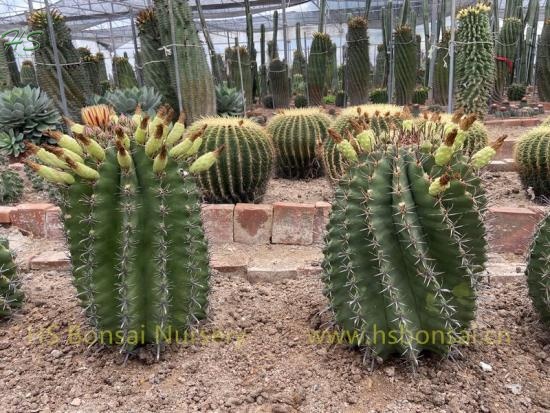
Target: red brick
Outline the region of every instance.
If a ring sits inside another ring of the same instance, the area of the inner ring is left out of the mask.
[[[262,204],[236,204],[234,211],[234,241],[240,243],[248,244],[252,245],[257,244],[270,244],[273,218],[273,209],[272,205]]]
[[[525,127],[533,127],[538,125],[542,122],[542,118],[513,118],[511,119],[498,119],[486,121],[485,124],[488,125],[507,127],[518,127],[516,126]]]
[[[70,260],[66,252],[54,251],[55,252],[49,251],[37,255],[31,258],[29,262],[29,268],[32,270],[52,270],[67,271],[71,269],[71,265]]]
[[[207,205],[203,206],[202,211],[203,226],[204,226],[207,237],[211,243],[233,243],[233,219],[235,206],[232,204],[220,204],[218,205]]]
[[[65,235],[64,226],[61,214],[61,209],[55,206],[50,208],[45,211],[45,236],[50,239],[64,239]]]
[[[489,209],[487,221],[491,249],[496,252],[512,253],[517,254],[524,254],[527,250],[530,244],[537,225],[544,215],[543,209],[532,208],[494,207]]]
[[[315,208],[315,204],[303,204],[295,203],[279,202],[273,204],[273,220],[272,243],[277,244],[309,245],[313,243],[313,235]]]
[[[46,234],[46,210],[47,210],[55,206],[48,203],[28,203],[18,205],[15,209],[10,212],[11,224],[38,237],[44,237]]]
[[[326,230],[326,225],[328,224],[331,208],[331,203],[320,201],[315,203],[315,211],[313,227],[313,244],[324,244],[324,237]]]
[[[15,209],[15,207],[4,206],[0,206],[0,224],[7,224],[11,223],[10,215],[11,211]]]

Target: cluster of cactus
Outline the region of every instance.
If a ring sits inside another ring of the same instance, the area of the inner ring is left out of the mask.
[[[50,182],[59,184],[63,192],[62,208],[71,256],[75,286],[92,326],[100,332],[105,344],[120,344],[125,351],[146,343],[160,344],[181,334],[206,314],[209,273],[207,244],[202,228],[200,214],[200,193],[196,184],[195,174],[212,167],[222,148],[191,161],[196,154],[191,147],[182,148],[180,140],[185,130],[183,115],[170,127],[174,111],[163,106],[153,119],[139,112],[131,118],[112,115],[105,130],[68,122],[74,137],[60,135],[57,147],[36,148],[34,155],[41,163],[27,161],[28,166]],[[99,139],[109,143],[105,146],[98,144]]]
[[[129,61],[127,53],[122,56],[117,56],[113,58],[113,73],[115,81],[116,87],[120,89],[128,89],[133,88],[138,86],[136,76],[133,68]]]
[[[394,35],[395,37],[395,97],[398,105],[406,105],[412,102],[416,82],[417,48],[415,38],[411,27],[405,25],[397,28]]]
[[[242,46],[235,46],[226,50],[226,56],[229,72],[230,86],[240,91],[244,88],[244,95],[248,105],[253,102],[253,80],[250,68],[251,61],[249,52],[247,48]]]
[[[273,169],[274,161],[274,148],[269,136],[260,125],[252,121],[245,119],[222,117],[206,117],[192,124],[184,135],[184,142],[193,142],[198,151],[198,155],[202,155],[223,145],[225,149],[214,167],[198,175],[198,181],[202,189],[204,197],[208,202],[217,203],[260,202],[264,194]]]
[[[503,100],[506,88],[511,82],[513,76],[514,62],[517,51],[523,32],[523,22],[518,17],[510,17],[504,19],[503,25],[500,30],[499,35],[495,42],[496,65],[496,69],[494,87],[492,98],[492,102],[500,102]]]
[[[495,147],[485,147],[468,161],[460,149],[463,136],[456,128],[449,128],[429,118],[422,126],[440,134],[439,144],[422,141],[403,143],[403,134],[414,127],[412,121],[404,120],[386,144],[375,145],[375,133],[358,123],[353,142],[342,140],[336,146],[350,165],[349,173],[341,179],[336,190],[327,231],[323,265],[326,290],[336,321],[347,334],[352,345],[369,348],[374,356],[385,358],[395,353],[403,355],[416,367],[422,350],[446,355],[462,337],[474,317],[476,295],[474,285],[485,266],[487,246],[482,218],[486,202],[476,171],[487,164],[495,153]]]
[[[348,98],[351,105],[356,105],[365,104],[368,99],[370,76],[369,39],[367,33],[367,21],[364,17],[359,16],[351,18],[348,22],[347,42],[348,46],[347,50],[346,77],[346,89]]]
[[[384,104],[388,103],[388,98],[389,100],[387,88],[376,88],[370,92],[369,97],[370,102],[374,104]]]
[[[520,139],[515,148],[515,159],[519,174],[522,182],[526,188],[531,188],[535,195],[539,199],[550,196],[550,126],[541,126],[530,131]]]
[[[527,92],[527,88],[526,85],[517,83],[513,83],[508,87],[507,92],[507,96],[509,101],[521,101],[525,96]]]
[[[99,82],[101,86],[101,95],[106,93],[110,87],[110,82],[107,74],[107,70],[105,60],[103,53],[99,52],[96,55],[98,72],[97,72],[96,76],[98,76]]]
[[[170,69],[170,77],[177,96],[181,96],[184,110],[188,117],[188,121],[192,122],[202,116],[214,115],[216,111],[216,101],[213,77],[209,69],[206,55],[200,42],[193,18],[192,12],[187,0],[154,0],[155,11],[157,19],[160,36],[163,46],[172,49],[172,55],[164,57]],[[180,84],[177,86],[176,67],[174,60],[178,61]],[[172,15],[175,24],[170,24]]]
[[[16,203],[20,200],[23,194],[24,186],[23,181],[18,172],[10,168],[7,164],[7,160],[4,154],[0,153],[0,205]]]
[[[318,148],[328,137],[328,128],[331,120],[317,108],[309,108],[305,109],[292,109],[282,111],[270,120],[267,126],[272,138],[276,153],[277,164],[276,169],[277,176],[284,178],[297,179],[316,178],[322,174],[322,164]]]
[[[216,87],[217,114],[221,116],[244,116],[244,97],[239,88],[231,87],[224,83],[217,86]]]
[[[37,87],[36,75],[33,63],[29,59],[22,62],[20,75],[21,77],[21,84],[23,87],[26,86]]]
[[[489,99],[493,90],[495,75],[495,58],[489,16],[490,7],[481,3],[467,7],[458,12],[458,20],[456,66],[457,90],[456,96],[457,106],[462,108],[467,114],[473,113],[481,117],[486,113]]]
[[[2,238],[0,241],[0,319],[3,318],[9,317],[18,309],[22,306],[24,295],[20,287],[20,281],[17,272],[17,267],[14,261],[14,257],[9,248],[8,240]]]
[[[538,227],[532,243],[530,249],[528,264],[526,268],[526,272],[529,294],[532,299],[534,306],[539,313],[542,322],[550,326],[550,215],[547,215],[541,222]]]
[[[548,51],[550,44],[550,19],[544,20],[544,22],[537,49],[537,54],[535,70],[536,78],[536,83],[539,99],[542,101],[550,101],[550,54]]]
[[[88,74],[77,50],[73,44],[70,31],[63,16],[57,10],[51,10],[51,18],[55,34],[57,49],[64,85],[64,91],[70,116],[77,118],[80,110],[86,103],[86,98],[92,95]],[[36,73],[38,84],[54,102],[58,108],[62,107],[61,96],[53,54],[53,46],[49,34],[47,13],[43,9],[32,12],[29,18],[29,26],[31,30],[40,33],[35,38],[40,44],[40,48],[34,51],[36,67]]]
[[[90,90],[95,94],[101,94],[102,88],[98,74],[99,70],[99,62],[96,55],[92,54],[90,50],[86,47],[80,47],[77,49],[87,74],[90,81]]]
[[[310,105],[314,106],[318,106],[322,104],[322,99],[325,94],[326,75],[330,50],[332,43],[329,35],[324,33],[314,33],[309,55],[309,59],[307,67],[308,92]]]

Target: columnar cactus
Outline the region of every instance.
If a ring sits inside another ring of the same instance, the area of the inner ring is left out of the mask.
[[[209,274],[207,243],[202,229],[200,213],[200,194],[193,174],[211,166],[222,149],[199,158],[191,164],[182,158],[191,154],[179,151],[179,165],[167,154],[168,148],[181,138],[184,128],[181,118],[169,129],[172,111],[162,107],[154,119],[137,114],[131,119],[124,116],[112,118],[112,123],[106,130],[69,124],[75,138],[59,134],[57,147],[40,148],[35,155],[43,164],[27,162],[39,175],[61,186],[64,193],[63,212],[71,256],[74,280],[80,299],[92,326],[100,332],[104,344],[119,344],[126,350],[148,343],[159,345],[184,334],[187,329],[206,314]],[[100,138],[110,144],[105,147],[97,143]]]
[[[33,63],[29,60],[23,61],[20,74],[21,74],[21,83],[23,87],[26,86],[37,87],[36,75]]]
[[[292,75],[293,77],[297,75],[305,76],[307,68],[307,63],[302,49],[301,38],[301,27],[299,22],[297,22],[296,27],[296,50],[294,51],[292,69]]]
[[[319,146],[328,138],[328,127],[331,120],[317,108],[308,109],[296,109],[284,110],[271,119],[267,126],[272,137],[276,153],[277,165],[276,170],[279,177],[293,179],[314,178],[322,175],[322,166],[318,151]]]
[[[490,7],[481,3],[462,9],[458,14],[458,21],[457,40],[458,44],[456,58],[456,75],[457,80],[456,87],[457,106],[462,108],[466,114],[473,113],[481,117],[487,112],[489,98],[493,89],[495,74],[495,60],[491,30],[489,20]]]
[[[247,106],[253,103],[253,82],[252,73],[250,69],[250,55],[246,47],[240,46],[235,46],[226,51],[226,56],[230,57],[228,62],[230,83],[232,87],[236,88],[237,90],[241,91],[241,86],[244,87],[244,97],[245,95]],[[241,74],[242,76],[242,84],[241,81]]]
[[[165,54],[162,50],[162,43],[159,31],[157,19],[155,12],[153,8],[148,8],[141,11],[137,16],[136,22],[141,45],[144,85],[152,87],[162,95],[164,102],[168,103],[172,108],[178,108],[178,103],[174,88],[171,83],[166,80],[170,77],[169,69],[165,61]]]
[[[71,34],[63,16],[59,12],[54,10],[51,15],[55,33],[59,58],[62,69],[64,88],[69,113],[73,118],[78,118],[81,107],[85,106],[87,97],[92,96],[89,78],[83,63],[77,50],[72,43]],[[40,48],[34,51],[36,66],[37,81],[39,85],[55,103],[58,108],[62,108],[56,69],[53,57],[53,48],[49,35],[47,19],[47,13],[43,10],[38,10],[29,15],[29,26],[31,30],[41,32],[40,36],[35,37],[40,43]]]
[[[385,46],[381,44],[377,46],[377,53],[375,65],[374,74],[373,85],[378,88],[384,86],[385,82],[386,65]]]
[[[260,98],[263,100],[264,97],[268,95],[268,87],[267,70],[265,58],[265,25],[261,24],[260,47],[260,56],[261,62],[259,72],[259,80]]]
[[[122,89],[129,89],[138,86],[136,76],[133,68],[129,62],[128,56],[125,52],[122,57],[120,56],[114,57],[113,62],[113,71],[116,83],[117,88]]]
[[[520,139],[515,148],[515,158],[521,180],[526,188],[530,187],[537,197],[550,197],[550,127],[545,126],[541,126],[530,131]]]
[[[97,75],[101,86],[101,96],[108,91],[110,87],[110,83],[108,78],[105,60],[103,53],[96,53],[96,57],[98,64],[98,71]]]
[[[309,54],[309,59],[307,69],[308,79],[308,92],[310,105],[317,106],[323,104],[322,100],[325,94],[326,70],[328,63],[329,52],[332,44],[329,35],[322,33],[314,33]]]
[[[256,123],[246,119],[215,117],[208,117],[195,122],[184,135],[184,142],[188,141],[195,142],[195,147],[199,147],[197,154],[201,155],[222,145],[226,145],[224,151],[213,168],[198,175],[198,181],[208,202],[219,203],[260,202],[266,190],[267,184],[272,172],[274,161],[274,149],[271,140],[262,127]]]
[[[13,255],[9,248],[9,242],[5,239],[0,239],[0,319],[11,316],[15,311],[21,307],[24,297],[23,293],[20,288],[20,281],[17,275],[17,269]]]
[[[102,95],[102,88],[98,74],[99,70],[99,63],[96,55],[91,54],[90,50],[86,47],[80,47],[77,49],[79,53],[90,82],[90,88],[93,93],[98,95]]]
[[[540,315],[542,322],[550,326],[550,215],[548,215],[540,223],[537,230],[530,249],[530,254],[528,264],[526,270],[527,282],[531,298],[535,307]]]
[[[288,65],[277,58],[271,61],[269,67],[269,80],[272,93],[274,108],[285,108],[289,107],[290,96],[288,72]]]
[[[545,20],[540,37],[537,49],[537,55],[535,68],[537,89],[539,98],[543,101],[550,101],[550,53],[547,51],[550,44],[550,20]]]
[[[9,70],[9,62],[6,55],[5,51],[7,41],[3,39],[0,39],[0,91],[11,88],[15,86],[12,81]]]
[[[368,101],[369,92],[370,74],[369,41],[367,33],[367,21],[362,17],[353,17],[348,22],[347,45],[348,43],[346,68],[347,72],[346,80],[347,78],[347,95],[351,105],[357,105],[364,104]]]
[[[442,38],[438,45],[435,63],[433,93],[434,104],[445,106],[448,104],[449,71],[450,65],[450,58],[448,53],[450,37],[450,31],[445,31],[442,36]]]
[[[417,59],[416,52],[417,49],[414,34],[409,26],[401,26],[396,29],[395,34],[395,94],[397,105],[406,105],[411,103],[416,82]]]
[[[187,0],[154,0],[155,10],[159,25],[159,31],[163,46],[173,50],[175,47],[175,57],[179,62],[180,90],[176,90],[176,76],[174,60],[174,56],[165,56],[170,69],[170,76],[176,93],[182,96],[183,108],[187,116],[188,121],[191,122],[203,116],[216,114],[216,101],[213,77],[209,69],[206,56],[198,36],[190,6]],[[175,24],[171,24],[169,7],[171,3],[172,11]],[[175,37],[172,41],[172,28],[175,32]],[[172,47],[174,41],[176,45]]]
[[[515,17],[505,18],[497,40],[495,43],[496,63],[496,70],[495,83],[492,97],[492,101],[499,103],[505,98],[505,90],[511,83],[513,75],[515,57],[521,39],[523,28],[523,22],[518,18]]]
[[[388,144],[372,147],[372,135],[364,131],[355,136],[355,144],[338,143],[338,148],[348,161],[351,169],[341,180],[336,190],[327,231],[323,265],[326,291],[337,322],[350,339],[350,344],[369,348],[375,356],[386,358],[395,353],[404,355],[415,367],[423,350],[445,355],[464,335],[474,317],[476,293],[473,285],[485,267],[487,246],[482,218],[485,202],[484,194],[475,171],[488,163],[495,149],[486,147],[469,161],[463,157],[457,131],[446,131],[439,147],[419,143],[403,144],[404,134],[411,126],[404,123],[400,132],[393,136]]]
[[[19,68],[18,67],[17,60],[15,54],[14,48],[10,45],[11,46],[4,46],[3,50],[7,61],[9,74],[11,81],[12,85],[16,87],[20,87],[21,85]]]

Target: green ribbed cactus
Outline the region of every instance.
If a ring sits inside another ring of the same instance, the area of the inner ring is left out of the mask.
[[[445,31],[442,36],[441,40],[438,44],[434,70],[433,95],[434,104],[444,106],[448,105],[449,70],[450,64],[450,58],[448,53],[450,37],[450,31]]]
[[[182,97],[183,109],[187,116],[188,122],[192,122],[202,116],[212,115],[216,114],[216,101],[213,77],[208,66],[206,55],[200,42],[193,18],[192,12],[187,0],[154,0],[155,10],[158,21],[159,31],[163,46],[173,45],[176,41],[175,56],[178,62],[180,79],[180,88],[179,93]],[[170,76],[177,95],[174,56],[166,56],[166,60],[170,69]],[[175,24],[171,25],[169,6],[170,2],[172,6],[173,16]],[[172,29],[174,30],[175,40],[172,42]]]
[[[338,75],[337,52],[337,48],[335,43],[331,43],[329,50],[328,56],[326,73],[325,80],[325,90],[329,93],[333,93],[340,88],[338,84]]]
[[[374,74],[373,85],[378,88],[384,86],[385,75],[386,71],[386,67],[385,45],[381,44],[377,46],[377,54],[375,64]]]
[[[542,101],[550,101],[550,54],[549,50],[550,46],[550,20],[545,20],[539,40],[539,43],[537,49],[537,55],[535,69],[536,84],[539,98]]]
[[[9,317],[18,309],[22,306],[24,295],[20,288],[20,281],[17,275],[17,269],[13,255],[9,248],[9,242],[5,239],[0,239],[0,319]]]
[[[173,109],[178,108],[178,103],[174,88],[171,83],[166,80],[170,77],[169,69],[165,61],[165,54],[162,50],[162,43],[159,31],[157,19],[153,8],[148,8],[141,11],[137,16],[136,21],[141,47],[144,84],[153,88],[161,94],[164,102],[168,103]]]
[[[108,91],[110,87],[110,83],[108,78],[105,60],[103,53],[97,52],[96,56],[98,68],[98,72],[97,76],[98,76],[101,87],[101,91],[100,95],[104,94]]]
[[[292,75],[293,77],[297,75],[305,76],[307,68],[307,63],[302,49],[301,38],[301,27],[299,22],[297,22],[296,27],[296,50],[294,51],[292,67]]]
[[[6,56],[5,49],[6,45],[5,44],[7,41],[3,39],[0,39],[0,91],[14,87],[10,74],[9,69],[9,62]]]
[[[129,61],[128,57],[126,53],[122,57],[118,56],[113,58],[113,72],[117,88],[122,89],[129,89],[138,86],[136,76],[133,68]]]
[[[539,313],[542,322],[550,327],[550,215],[547,215],[539,225],[531,245],[528,264],[526,270],[527,282],[530,296],[536,309]]]
[[[20,87],[21,85],[19,67],[18,69],[17,61],[13,47],[11,45],[6,47],[6,45],[2,45],[4,49],[2,49],[6,59],[8,68],[9,75],[11,80],[11,84],[15,87]]]
[[[322,162],[319,157],[318,148],[328,137],[328,127],[331,119],[316,108],[307,109],[296,109],[284,110],[271,119],[267,126],[272,138],[276,153],[277,165],[277,176],[284,178],[299,179],[319,177],[322,173]]]
[[[412,99],[416,82],[417,48],[414,36],[410,26],[402,26],[397,28],[394,34],[395,40],[395,94],[397,105],[407,105],[412,103]]]
[[[67,101],[67,105],[70,116],[74,118],[79,118],[80,109],[86,105],[86,99],[92,95],[88,74],[77,50],[73,45],[70,30],[65,21],[64,17],[57,11],[53,10],[51,14],[55,35],[60,63],[62,67],[62,74],[65,87],[64,90]],[[34,51],[37,80],[39,85],[55,103],[58,108],[62,107],[56,68],[54,62],[52,45],[50,41],[46,12],[38,9],[29,16],[29,26],[31,30],[40,32],[40,36],[35,36],[36,40],[40,42],[40,48]]]
[[[327,67],[328,63],[330,49],[332,45],[329,35],[324,33],[314,33],[309,55],[308,66],[307,64],[308,84],[308,92],[310,105],[314,106],[318,106],[322,104],[322,100],[326,92],[325,88]]]
[[[495,83],[492,97],[492,101],[499,103],[505,98],[505,90],[511,83],[513,77],[514,63],[517,50],[520,42],[523,29],[523,22],[518,18],[513,17],[505,19],[499,33],[498,39],[495,43],[496,65],[496,70]]]
[[[369,91],[370,76],[369,39],[367,33],[367,22],[364,17],[357,16],[350,19],[348,22],[347,45],[348,43],[346,68],[347,70],[347,95],[351,105],[357,105],[364,104],[368,101]]]
[[[466,114],[473,113],[481,117],[487,112],[489,99],[492,91],[495,77],[495,60],[491,29],[489,21],[490,7],[481,3],[465,8],[458,12],[458,28],[456,36],[458,44],[456,55],[456,93],[457,107],[461,107]]]
[[[269,80],[272,93],[274,108],[288,108],[289,106],[290,96],[288,72],[288,68],[287,64],[276,58],[269,63]]]
[[[479,121],[475,121],[469,128],[466,132],[466,139],[464,143],[464,151],[467,156],[471,156],[480,150],[484,147],[488,145],[489,141],[488,135],[488,131],[484,124]]]
[[[98,74],[99,70],[99,63],[96,55],[91,54],[90,50],[86,47],[80,47],[77,49],[79,54],[82,61],[85,69],[88,75],[88,79],[90,80],[90,87],[93,93],[98,95],[102,93],[102,88]]]
[[[21,74],[21,83],[23,87],[28,86],[26,85],[33,87],[37,87],[36,76],[34,66],[31,60],[28,60],[23,61],[20,74]]]
[[[48,167],[28,160],[27,164],[48,181],[60,184],[64,194],[62,207],[73,269],[74,285],[91,324],[99,333],[103,344],[116,344],[127,350],[149,343],[160,345],[184,334],[186,330],[207,314],[209,270],[207,244],[201,224],[200,194],[193,173],[212,165],[219,151],[198,159],[191,165],[182,159],[178,165],[167,153],[167,149],[181,138],[184,128],[180,118],[171,130],[166,125],[170,124],[172,112],[163,107],[154,119],[137,115],[130,119],[122,115],[104,130],[75,124],[69,125],[76,139],[61,134],[57,136],[59,146],[38,150],[34,155]],[[104,148],[96,142],[101,137],[110,145]]]
[[[184,140],[200,139],[199,156],[222,145],[226,146],[215,167],[198,175],[198,179],[203,191],[204,196],[208,202],[217,203],[260,202],[263,196],[274,165],[274,149],[270,138],[263,128],[256,123],[246,119],[215,117],[208,117],[195,122],[184,134]]]
[[[265,56],[265,25],[262,23],[260,33],[261,31],[260,40],[260,56],[261,62],[259,70],[259,81],[260,97],[263,102],[263,98],[269,94],[268,86],[267,69],[266,65]]]
[[[546,126],[541,126],[530,131],[520,139],[515,148],[515,157],[516,163],[521,180],[526,188],[531,187],[534,193],[538,198],[550,196],[550,127]]]
[[[360,154],[350,171],[340,182],[336,191],[327,231],[323,265],[326,290],[337,323],[348,335],[351,345],[370,348],[372,354],[384,359],[393,354],[401,354],[417,367],[419,354],[424,350],[446,355],[467,330],[474,317],[476,304],[475,281],[485,267],[487,246],[482,218],[485,200],[479,180],[459,150],[454,152],[444,143],[449,156],[441,157],[439,149],[434,153],[416,145],[403,147],[392,143],[370,153]],[[350,152],[342,146],[342,154]]]
[[[226,56],[229,57],[228,62],[230,83],[231,87],[235,88],[241,92],[241,86],[244,87],[244,97],[245,95],[247,106],[253,103],[253,80],[250,68],[250,55],[246,47],[240,46],[235,46],[226,51]],[[241,81],[241,73],[242,75],[242,84]]]

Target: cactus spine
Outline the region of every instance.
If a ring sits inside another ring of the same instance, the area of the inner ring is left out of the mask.
[[[461,10],[458,14],[458,22],[457,39],[458,45],[456,57],[457,93],[456,92],[457,105],[463,109],[466,114],[473,113],[481,117],[486,113],[489,98],[493,89],[495,74],[495,59],[489,19],[490,6],[479,3]]]
[[[321,161],[318,155],[318,146],[327,140],[328,135],[327,131],[331,120],[317,108],[297,109],[284,110],[271,119],[267,127],[272,137],[277,157],[277,176],[284,178],[299,179],[320,177],[322,171]]]
[[[216,101],[214,84],[212,75],[209,69],[204,51],[200,43],[190,7],[187,0],[155,0],[154,4],[159,26],[160,36],[164,47],[175,43],[179,44],[170,48],[175,55],[166,57],[170,70],[170,75],[176,94],[182,96],[183,109],[187,115],[187,120],[191,122],[203,116],[216,114]],[[176,89],[176,77],[174,59],[178,60],[180,80],[180,91]],[[171,24],[170,14],[174,17],[174,25]],[[174,32],[174,42],[172,38],[172,28]],[[168,10],[171,3],[172,13]]]
[[[308,72],[308,92],[310,105],[314,105],[317,106],[322,104],[322,100],[325,94],[326,74],[330,49],[332,45],[329,35],[322,33],[314,33],[309,55],[309,59],[307,68]]]
[[[537,48],[536,71],[536,82],[539,98],[543,101],[550,101],[550,55],[549,51],[550,47],[550,20],[547,18],[544,23]]]
[[[514,63],[517,50],[522,34],[523,26],[522,22],[519,18],[511,17],[505,19],[497,40],[495,49],[496,57],[496,71],[495,82],[492,100],[497,103],[502,101],[505,95],[505,90],[511,83],[513,77]]]
[[[20,288],[20,281],[17,275],[17,268],[12,253],[9,249],[9,242],[5,239],[0,239],[0,319],[11,316],[16,310],[22,306],[24,296]]]
[[[347,69],[347,95],[351,105],[359,105],[367,102],[369,93],[370,71],[369,46],[369,41],[367,33],[367,22],[364,17],[353,17],[348,22],[348,26],[347,41],[348,45],[346,71]]]
[[[214,167],[198,175],[198,181],[202,188],[204,196],[208,202],[219,203],[260,202],[265,192],[268,181],[272,172],[274,160],[274,150],[271,140],[264,130],[257,123],[244,119],[216,117],[208,117],[196,122],[184,133],[184,141],[190,139],[202,130],[200,146],[198,150],[199,156],[213,150],[221,145],[225,145],[225,149]]]
[[[396,101],[398,105],[407,105],[411,103],[416,82],[417,48],[415,38],[411,29],[409,26],[401,26],[395,30],[395,87]]]
[[[542,322],[550,326],[550,215],[547,215],[539,225],[531,245],[528,263],[526,270],[527,282],[530,296],[536,309],[539,312]]]
[[[523,183],[526,188],[531,187],[537,197],[546,197],[550,196],[550,127],[545,126],[541,126],[530,131],[520,139],[515,148],[515,157],[518,168],[518,172]]]

